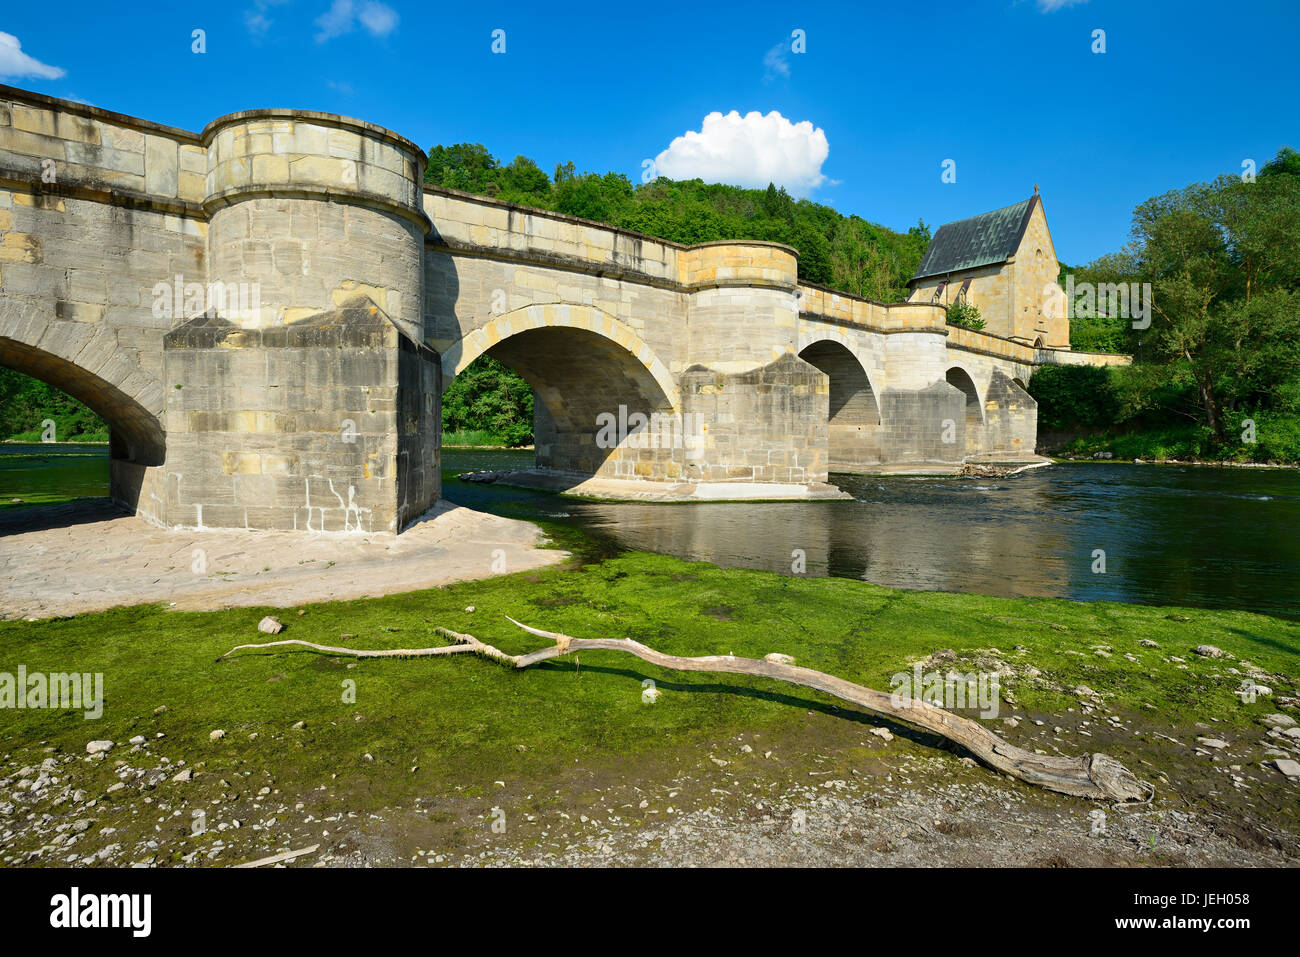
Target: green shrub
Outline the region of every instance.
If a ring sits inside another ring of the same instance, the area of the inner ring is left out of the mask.
[[[1086,428],[1112,426],[1117,420],[1119,412],[1115,376],[1112,367],[1071,366],[1044,366],[1035,373],[1029,383],[1028,391],[1038,403],[1038,426],[1040,430],[1059,431],[1082,427]]]
[[[976,331],[982,331],[986,325],[985,321],[981,318],[978,307],[964,300],[959,300],[948,306],[946,319],[949,324]]]

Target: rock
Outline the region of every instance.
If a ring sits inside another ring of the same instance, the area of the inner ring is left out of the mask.
[[[1080,684],[1073,689],[1073,693],[1077,696],[1086,698],[1099,697],[1097,692],[1085,685]]]
[[[1263,716],[1259,719],[1260,723],[1271,728],[1285,729],[1297,727],[1297,720],[1285,714],[1275,713]]]
[[[193,778],[193,769],[187,768],[173,776],[171,780],[174,782],[190,782]]]
[[[1223,658],[1225,654],[1222,650],[1215,646],[1207,644],[1199,645],[1194,649],[1195,653],[1203,657],[1216,658]]]
[[[129,743],[133,745],[140,745],[145,743],[146,739],[141,735],[137,735],[129,738]]]
[[[106,794],[111,794],[121,790],[125,789],[126,785],[122,781],[109,786],[106,790]]]
[[[96,740],[89,742],[86,746],[86,750],[88,754],[97,754],[106,753],[113,748],[114,744],[111,740]]]
[[[792,656],[780,653],[770,653],[764,656],[764,660],[773,663],[788,665],[794,665],[796,660]]]
[[[258,627],[259,632],[272,635],[278,634],[282,631],[284,627],[282,623],[278,618],[271,616],[266,616],[259,622]]]
[[[291,730],[301,730],[305,728],[305,721],[299,721],[295,722],[291,727]]]
[[[1272,761],[1273,765],[1288,778],[1293,780],[1300,779],[1300,763],[1294,760],[1277,758]]]
[[[472,605],[465,607],[465,611],[468,613],[472,613],[476,611],[476,607]]]
[[[226,732],[221,729],[217,729],[210,732],[209,737],[210,741],[217,741],[222,739],[226,736]]]
[[[1139,643],[1142,647],[1158,648],[1159,644],[1153,640],[1147,639],[1142,639]]]
[[[88,819],[79,819],[71,825],[70,831],[77,834],[83,833],[91,828],[93,822]],[[1287,762],[1291,763],[1295,762]]]
[[[153,714],[156,716],[160,715],[164,713],[168,710],[164,704],[154,709]]]
[[[894,736],[890,731],[882,727],[875,727],[870,730],[870,733],[878,737],[887,742],[893,740]]]
[[[1229,743],[1220,739],[1204,737],[1197,737],[1197,743],[1203,747],[1217,750],[1227,748]]]

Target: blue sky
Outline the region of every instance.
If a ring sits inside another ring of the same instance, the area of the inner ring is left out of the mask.
[[[670,153],[670,159],[727,178],[761,160],[815,200],[900,230],[923,218],[932,226],[1018,201],[1040,184],[1060,259],[1078,265],[1125,243],[1133,206],[1152,195],[1224,172],[1238,172],[1247,157],[1262,165],[1284,144],[1300,148],[1300,92],[1296,68],[1300,8],[1295,0],[1151,0],[1002,0],[932,3],[527,3],[411,4],[393,0],[238,0],[230,2],[106,4],[99,0],[64,0],[56,5],[8,3],[0,18],[0,32],[17,39],[21,53],[0,37],[0,81],[195,130],[220,114],[265,105],[316,109],[357,116],[394,129],[421,144],[479,141],[504,160],[522,152],[548,171],[569,159],[581,170],[620,170],[637,182],[644,166],[712,113],[778,112],[785,120],[720,122],[704,143],[710,160]],[[191,52],[194,29],[205,30],[206,53]],[[943,162],[955,160],[956,183],[941,182]],[[1105,30],[1105,53],[1093,53],[1093,30]],[[493,32],[505,30],[505,53],[492,53]],[[793,31],[803,30],[806,52],[791,52]]]

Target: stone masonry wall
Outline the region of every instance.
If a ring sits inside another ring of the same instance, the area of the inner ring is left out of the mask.
[[[411,391],[438,384],[437,353],[411,341],[368,300],[358,299],[344,308],[287,326],[247,330],[220,318],[200,317],[175,330],[166,337],[168,468],[164,521],[171,526],[275,528],[321,531],[395,532],[434,503],[439,493],[438,450],[426,440],[438,409],[435,393]]]

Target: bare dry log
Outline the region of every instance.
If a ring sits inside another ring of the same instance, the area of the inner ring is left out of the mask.
[[[628,653],[657,666],[672,670],[741,674],[769,678],[817,690],[875,712],[937,734],[961,746],[989,766],[1019,780],[1057,792],[1085,798],[1121,802],[1146,802],[1155,794],[1153,785],[1139,780],[1115,759],[1101,753],[1072,757],[1040,755],[1012,745],[978,723],[918,699],[887,694],[821,672],[770,658],[752,659],[728,655],[688,657],[665,654],[631,639],[583,639],[531,627],[506,616],[511,622],[531,634],[552,640],[554,644],[523,655],[510,655],[469,635],[441,628],[435,629],[457,644],[432,648],[377,651],[330,647],[299,640],[292,640],[236,646],[222,658],[242,649],[256,649],[293,644],[329,653],[359,657],[419,657],[470,652],[522,670],[550,659],[585,650],[602,650]]]

